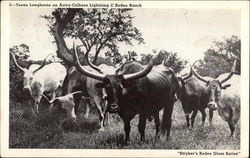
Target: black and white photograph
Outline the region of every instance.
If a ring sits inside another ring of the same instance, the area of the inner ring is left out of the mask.
[[[179,157],[248,157],[249,151],[249,1],[235,2],[228,1],[214,2],[186,2],[186,5],[177,2],[151,1],[69,1],[4,1],[1,6],[7,20],[1,24],[1,97],[1,144],[2,156],[68,156],[89,157],[93,156],[104,157],[166,157],[170,156]]]

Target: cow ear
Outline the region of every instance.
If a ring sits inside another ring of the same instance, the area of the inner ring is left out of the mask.
[[[107,85],[107,83],[101,82],[100,83],[96,83],[95,86],[97,88],[105,88]]]
[[[206,84],[205,82],[206,86],[207,87],[208,87],[210,83],[210,82],[209,80]]]
[[[225,89],[231,86],[231,84],[227,84],[223,86],[222,85],[221,89]]]

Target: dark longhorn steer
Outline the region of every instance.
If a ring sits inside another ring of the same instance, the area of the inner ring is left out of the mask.
[[[208,80],[202,77],[193,70],[194,75],[200,80],[206,83],[209,93],[208,108],[214,110],[218,109],[218,113],[222,118],[223,119],[228,122],[230,130],[231,130],[231,135],[232,137],[235,129],[235,126],[238,121],[240,114],[240,76],[238,75],[234,75],[234,73],[236,65],[236,61],[235,59],[232,69],[230,73],[223,74],[218,77],[218,78],[210,80]],[[223,85],[226,81],[229,84]]]
[[[187,127],[189,127],[190,125],[190,118],[189,116],[192,112],[191,120],[191,127],[193,127],[195,119],[196,116],[198,111],[200,111],[202,115],[202,124],[203,126],[206,118],[206,114],[205,110],[207,107],[208,102],[209,98],[209,92],[205,83],[201,81],[194,76],[193,76],[192,69],[191,67],[190,72],[187,76],[183,77],[178,77],[179,80],[181,84],[181,87],[177,94],[182,104],[182,107],[184,111],[187,123]],[[213,111],[211,108],[209,111],[209,120],[211,126],[213,115]]]
[[[74,94],[74,106],[75,112],[76,114],[79,106],[80,101],[82,100],[82,96],[89,97],[89,96],[86,90],[86,79],[87,77],[83,75],[78,71],[74,68],[76,67],[71,67],[68,71],[63,83],[63,96],[71,93],[77,91],[82,91],[82,94]],[[85,117],[88,117],[89,105],[90,104],[88,99],[84,99],[84,100],[86,104],[86,110]]]
[[[147,116],[152,115],[156,116],[158,112],[162,109],[164,109],[162,122],[161,129],[161,136],[164,136],[167,130],[167,137],[170,137],[171,119],[173,109],[174,99],[174,95],[178,87],[178,80],[174,73],[172,69],[167,68],[161,65],[159,67],[153,68],[154,59],[151,60],[148,66],[144,69],[142,65],[136,62],[130,62],[125,64],[120,68],[118,69],[116,74],[110,75],[103,74],[90,72],[80,65],[77,54],[77,51],[74,45],[74,57],[76,61],[75,65],[78,71],[87,76],[99,80],[103,82],[96,84],[96,87],[101,88],[105,88],[107,93],[108,107],[110,112],[116,112],[120,115],[124,122],[124,129],[126,134],[125,143],[129,140],[130,126],[130,122],[136,114],[140,114],[139,123],[139,131],[141,136],[141,140],[145,139],[144,138],[144,134]],[[134,73],[130,73],[136,69],[140,71]],[[129,74],[123,74],[127,72]],[[156,130],[156,136],[158,133]]]
[[[83,97],[84,103],[85,101],[86,111],[84,117],[88,119],[90,101],[90,97],[94,102],[99,115],[100,123],[100,127],[99,131],[103,131],[104,129],[104,122],[105,116],[107,112],[106,101],[106,93],[104,89],[101,89],[95,88],[95,84],[100,82],[101,81],[97,80],[87,77],[83,75],[73,67],[71,68],[70,68],[66,77],[64,81],[63,88],[63,95],[65,95],[78,91],[82,91],[82,93],[80,94],[74,94],[74,104],[75,112],[77,112],[78,107],[81,100]],[[96,71],[94,70],[88,66],[83,67],[89,71]],[[101,65],[98,67],[105,67],[107,66]]]

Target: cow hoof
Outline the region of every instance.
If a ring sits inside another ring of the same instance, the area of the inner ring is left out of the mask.
[[[100,132],[104,132],[106,130],[103,128],[101,128],[97,131]]]
[[[84,114],[84,116],[83,116],[86,120],[88,118],[88,114]]]
[[[211,123],[209,127],[213,129],[214,127],[213,123],[212,125]]]
[[[166,140],[166,136],[164,135],[160,135],[159,137],[160,141],[162,141]]]
[[[156,135],[155,138],[155,142],[160,139],[160,135]]]
[[[166,139],[166,141],[171,141],[172,139],[169,135]]]
[[[131,144],[130,140],[126,140],[128,141],[124,141],[124,146],[127,146]]]

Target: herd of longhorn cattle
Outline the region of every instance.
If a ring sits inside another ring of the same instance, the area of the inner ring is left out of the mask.
[[[72,56],[64,41],[59,24],[55,24],[53,32],[60,56],[67,63],[71,63],[71,67],[57,63],[46,64],[46,57],[42,65],[32,65],[27,69],[21,67],[17,62],[14,54],[11,53],[17,67],[24,72],[23,78],[24,90],[28,92],[35,103],[31,110],[34,114],[39,112],[39,104],[43,96],[49,103],[49,111],[53,110],[53,105],[54,101],[58,100],[61,106],[65,111],[68,118],[75,120],[78,107],[81,101],[85,102],[86,108],[85,117],[88,117],[90,100],[93,101],[98,112],[100,120],[100,131],[104,131],[104,121],[107,113],[117,113],[122,119],[124,123],[125,137],[125,143],[129,140],[130,130],[130,122],[138,113],[139,117],[139,122],[138,127],[141,140],[145,140],[145,129],[147,120],[153,117],[156,129],[155,138],[162,137],[170,137],[171,120],[174,106],[176,99],[180,99],[186,118],[188,128],[190,125],[190,120],[189,116],[192,112],[191,121],[191,127],[193,127],[195,118],[199,110],[202,115],[202,124],[204,124],[206,116],[205,109],[209,108],[209,121],[211,126],[213,115],[213,111],[217,110],[222,119],[228,122],[232,137],[234,133],[236,124],[240,116],[240,76],[235,74],[236,60],[230,73],[220,75],[218,78],[202,77],[194,71],[191,65],[189,74],[181,77],[176,75],[171,68],[164,66],[165,64],[155,65],[155,55],[146,67],[135,61],[129,61],[123,64],[118,68],[105,65],[96,66],[89,61],[88,56],[88,52],[86,55],[88,66],[82,66],[78,58],[78,50],[73,42],[73,54]],[[159,113],[162,109],[164,111],[160,122]]]
[[[167,67],[163,64],[154,66],[155,58],[154,56],[146,67],[135,61],[129,61],[123,64],[118,68],[104,65],[96,66],[88,61],[89,66],[82,66],[79,61],[75,45],[73,43],[73,58],[76,64],[66,70],[65,66],[59,63],[51,63],[46,65],[46,57],[42,65],[32,65],[27,69],[21,67],[17,62],[13,53],[12,56],[17,67],[21,69],[24,73],[23,78],[24,90],[29,92],[35,104],[31,109],[33,113],[38,113],[38,109],[41,98],[44,97],[50,104],[49,109],[52,110],[54,101],[59,100],[68,117],[76,120],[76,112],[81,100],[85,100],[86,110],[85,117],[88,117],[90,98],[94,101],[100,120],[100,131],[104,131],[104,122],[107,112],[112,113],[117,113],[122,119],[124,123],[125,137],[125,142],[129,141],[130,125],[130,121],[139,113],[139,122],[138,127],[141,139],[145,140],[145,129],[147,118],[153,117],[155,122],[156,130],[155,138],[164,137],[167,133],[167,139],[170,135],[171,119],[176,98],[180,99],[186,118],[188,128],[190,125],[189,116],[192,112],[191,121],[191,126],[193,127],[195,118],[199,110],[202,115],[202,124],[204,124],[206,116],[205,109],[209,108],[209,121],[211,126],[213,115],[213,111],[217,110],[222,119],[228,122],[231,132],[231,136],[233,136],[236,124],[239,119],[240,113],[240,76],[235,74],[234,75],[236,60],[230,73],[222,74],[218,78],[202,77],[194,71],[191,65],[189,74],[183,77],[176,76],[175,72],[171,68]],[[162,122],[160,122],[159,115],[159,110],[163,110]],[[60,93],[56,93],[57,89],[61,89]]]

